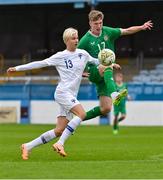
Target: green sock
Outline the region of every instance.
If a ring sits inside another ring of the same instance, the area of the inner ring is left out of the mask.
[[[116,91],[116,88],[115,83],[113,77],[113,70],[111,68],[107,68],[104,73],[104,80],[106,85],[108,89],[110,94]]]
[[[115,123],[113,126],[113,130],[118,130],[118,123]]]
[[[96,117],[102,115],[101,111],[99,106],[98,106],[96,107],[95,107],[87,112],[86,111],[86,116],[84,120],[85,121]]]

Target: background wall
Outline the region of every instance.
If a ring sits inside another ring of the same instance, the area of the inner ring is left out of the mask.
[[[21,101],[10,101],[12,100],[8,101],[4,101],[0,100],[0,123],[20,123],[21,121]]]
[[[163,102],[157,101],[147,101],[139,102],[141,101],[137,101],[135,102],[127,102],[127,118],[121,124],[121,125],[138,126],[158,126],[163,125]],[[31,101],[31,123],[47,124],[49,123],[51,124],[56,123],[56,117],[58,113],[59,109],[57,104],[55,102],[51,101]],[[98,101],[81,101],[81,104],[84,106],[85,110],[89,110],[93,107],[98,105]],[[99,125],[100,123],[100,116],[96,118],[92,119],[81,124],[86,124]],[[110,122],[112,125],[113,117],[113,112],[111,112],[111,117],[109,114],[108,116],[108,120],[109,121],[105,120],[105,123],[109,124]]]
[[[6,107],[6,111],[8,107],[15,107],[17,111],[17,118],[16,122],[19,123],[50,124],[56,123],[56,118],[59,111],[59,107],[53,98],[53,94],[55,90],[56,86],[52,85],[37,84],[19,85],[14,84],[14,85],[9,84],[0,89],[0,107]],[[133,84],[128,83],[128,87],[129,93],[132,97],[132,101],[127,101],[127,116],[126,120],[121,124],[123,125],[163,125],[163,90],[163,86],[159,84],[138,84]],[[95,86],[89,84],[81,85],[78,98],[86,110],[88,110],[93,107],[98,106],[98,100],[96,96]],[[113,117],[112,113],[105,117],[98,117],[89,121],[88,121],[83,124],[108,124],[112,123]]]
[[[59,107],[57,103],[53,101],[31,101],[31,119],[30,117],[31,123],[44,124],[56,124],[56,118],[59,112]],[[92,108],[93,107],[98,105],[98,101],[81,101],[81,103],[84,107],[84,108],[88,110]],[[83,124],[91,124],[96,125],[100,124],[100,120],[99,117],[97,117],[90,121],[88,121],[85,123]]]

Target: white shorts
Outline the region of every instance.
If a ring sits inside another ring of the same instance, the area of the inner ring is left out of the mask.
[[[73,113],[70,112],[71,109],[77,105],[81,103],[71,94],[67,92],[62,92],[64,93],[59,92],[55,92],[55,99],[57,103],[58,103],[60,107],[60,111],[57,117],[61,116],[65,116],[67,120],[69,120],[70,121],[73,117]]]

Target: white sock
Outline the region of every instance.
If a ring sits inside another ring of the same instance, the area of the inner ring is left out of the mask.
[[[75,117],[70,121],[65,129],[62,134],[58,141],[58,143],[64,145],[65,142],[68,138],[73,132],[77,127],[78,126],[79,126],[82,120],[78,117],[77,116]]]
[[[113,100],[121,93],[118,92],[115,92],[111,93],[111,97]]]
[[[44,133],[37,138],[25,144],[25,145],[27,149],[27,150],[31,150],[33,148],[42,144],[44,144],[50,141],[56,137],[54,130],[53,128],[52,130],[50,130]]]

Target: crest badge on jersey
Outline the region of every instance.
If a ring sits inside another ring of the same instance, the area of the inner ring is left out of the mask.
[[[71,102],[75,103],[76,101],[76,99],[71,99]]]
[[[95,42],[90,42],[91,46],[94,46],[95,44]]]
[[[79,53],[78,55],[81,60],[82,54],[83,53]]]
[[[104,38],[105,42],[106,41],[109,39],[108,35],[105,35]]]

